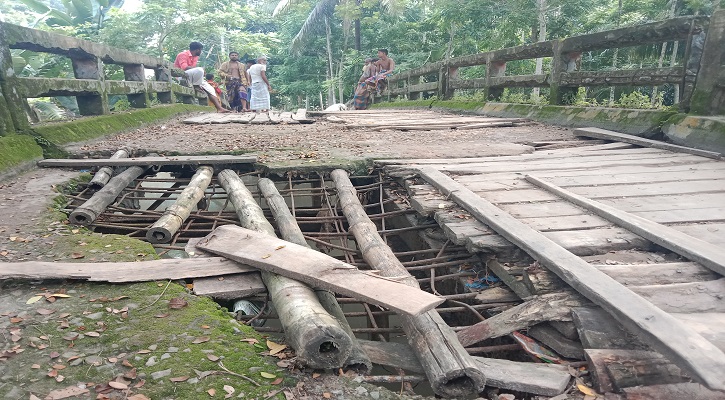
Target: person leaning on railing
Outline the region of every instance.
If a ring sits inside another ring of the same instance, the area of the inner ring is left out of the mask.
[[[198,42],[190,42],[189,49],[182,52],[177,55],[173,66],[184,71],[191,84],[196,88],[201,88],[207,95],[209,99],[219,113],[223,113],[230,112],[222,107],[220,100],[217,96],[214,89],[205,79],[204,69],[197,66],[198,59],[204,46]]]

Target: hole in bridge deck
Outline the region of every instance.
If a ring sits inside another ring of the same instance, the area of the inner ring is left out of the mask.
[[[445,322],[455,329],[471,325],[480,320],[473,312],[501,311],[513,303],[478,304],[474,299],[476,294],[463,287],[473,265],[477,262],[464,247],[449,243],[444,246],[445,239],[435,221],[421,217],[410,207],[405,190],[393,181],[379,181],[377,176],[351,177],[366,211],[401,263],[418,279],[422,289],[444,295],[457,301],[445,302],[437,308]],[[274,182],[296,219],[310,247],[363,269],[369,269],[352,234],[348,232],[349,225],[338,204],[334,185],[330,179],[290,179]],[[122,201],[112,205],[89,227],[97,232],[123,234],[144,240],[147,231],[168,206],[172,205],[191,178],[190,172],[176,177],[165,172],[139,179],[132,183],[121,196]],[[189,240],[203,237],[222,224],[240,224],[236,214],[224,190],[214,178],[205,192],[205,198],[191,214],[168,244],[154,246],[162,257],[175,258],[186,258],[185,245]],[[346,318],[357,337],[361,339],[407,343],[400,318],[390,311],[348,298],[338,298]],[[252,326],[261,332],[281,333],[281,327],[273,306],[264,307],[266,299],[263,294],[244,299],[253,306],[236,317],[242,322],[253,320]],[[266,201],[256,187],[257,173],[241,175],[271,224],[277,226]],[[80,187],[79,197],[74,197],[68,208],[74,209],[92,194]],[[396,368],[374,366],[373,375],[397,375]],[[416,385],[416,393],[426,395],[433,394],[426,381]],[[511,355],[510,349],[494,354],[480,346],[476,355]],[[502,338],[489,341],[485,345],[512,345],[512,339]],[[331,343],[322,343],[320,353],[331,353],[339,350]],[[222,305],[233,311],[235,300],[216,299]],[[451,386],[465,384],[466,376],[450,381]],[[396,391],[400,390],[400,383],[382,384]],[[153,236],[162,240],[165,235],[158,231]]]

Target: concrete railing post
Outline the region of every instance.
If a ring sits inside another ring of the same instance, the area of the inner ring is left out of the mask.
[[[692,64],[697,61],[699,65],[699,71],[695,71],[696,75],[696,80],[692,94],[689,100],[689,112],[698,115],[725,115],[725,45],[725,10],[719,10],[712,15],[702,51],[701,56],[696,60],[696,43],[701,39],[699,35],[692,38],[690,56],[686,65],[683,89],[683,101],[688,88],[692,86],[691,82],[688,86],[688,79],[691,72]]]
[[[71,58],[75,79],[93,79],[98,80],[102,83],[100,93],[96,94],[82,95],[76,96],[79,109],[81,115],[101,115],[110,113],[105,85],[105,80],[102,63],[96,56],[74,57],[71,54]]]
[[[145,72],[145,67],[141,64],[128,64],[123,66],[124,76],[126,81],[142,82],[144,86],[144,92],[127,95],[128,100],[132,107],[137,108],[148,108],[150,105],[150,101],[148,92],[149,88],[146,81]]]
[[[487,101],[491,100],[495,101],[500,99],[503,94],[504,89],[500,87],[491,87],[492,83],[490,78],[497,77],[505,76],[506,66],[506,62],[498,61],[488,61],[486,64],[486,83],[484,91],[484,97]]]
[[[458,67],[449,67],[445,66],[441,69],[442,73],[442,92],[444,100],[449,100],[453,98],[455,94],[455,89],[451,88],[451,81],[458,79]]]
[[[169,84],[169,92],[157,92],[157,98],[160,103],[166,104],[170,104],[175,102],[175,98],[172,86],[173,83],[170,69],[166,66],[154,69],[156,80],[160,82],[164,82]]]
[[[12,58],[3,24],[0,23],[0,136],[14,133],[18,130],[23,130],[29,128],[29,124],[22,105],[24,100],[13,85],[13,81],[15,73],[13,67]]]
[[[550,82],[550,96],[549,103],[555,105],[560,105],[564,104],[567,97],[575,96],[578,89],[577,87],[561,87],[561,74],[565,72],[572,72],[578,70],[578,63],[581,58],[581,52],[562,52],[564,41],[560,40],[553,43],[553,48],[554,52],[552,63],[552,69]]]
[[[406,86],[409,100],[419,100],[421,96],[421,92],[411,92],[410,89],[411,86],[418,85],[420,82],[420,76],[411,76],[407,79],[406,84]]]

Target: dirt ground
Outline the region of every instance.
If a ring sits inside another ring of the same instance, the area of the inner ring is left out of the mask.
[[[0,281],[0,354],[13,348],[27,350],[0,364],[0,396],[12,399],[26,399],[32,393],[42,398],[52,390],[93,383],[107,382],[128,372],[128,368],[121,368],[121,353],[128,353],[128,360],[149,376],[161,367],[171,366],[178,356],[169,352],[164,364],[157,368],[143,349],[166,346],[195,349],[192,344],[175,345],[146,336],[135,342],[123,333],[125,325],[139,324],[135,317],[147,314],[146,323],[154,324],[153,308],[142,313],[132,311],[160,295],[162,288],[151,282],[123,303],[129,307],[131,318],[127,321],[114,314],[116,305],[109,305],[106,311],[78,296],[97,297],[121,294],[122,289],[110,289],[106,285]],[[344,130],[338,124],[323,122],[307,125],[184,125],[179,118],[88,143],[70,146],[67,150],[79,156],[109,155],[122,146],[146,152],[186,154],[213,153],[256,153],[260,162],[273,166],[320,165],[334,161],[385,158],[469,157],[519,154],[533,151],[532,141],[576,140],[569,129],[537,124],[525,126],[459,131],[390,131]],[[52,207],[56,187],[81,173],[57,169],[35,169],[8,181],[0,182],[0,262],[39,260],[92,261],[142,260],[152,258],[142,243],[135,244],[122,238],[105,237],[68,225]],[[315,379],[304,373],[293,378],[288,391],[269,398],[292,398],[375,399],[408,398],[374,386],[357,384],[331,374]],[[218,386],[216,397],[198,391],[200,387],[182,387],[186,382],[169,382],[167,376],[162,387],[153,390],[155,379],[146,379],[151,389],[137,389],[134,393],[147,393],[155,398],[222,398],[225,380],[220,377],[205,387]],[[113,342],[86,337],[81,341],[66,340],[67,331],[57,326],[61,314],[69,314],[71,326],[83,336],[81,327],[96,325],[104,327],[88,317],[98,315],[125,344],[112,348]],[[38,305],[29,305],[25,302],[36,294],[66,290],[73,296],[59,307],[43,303],[42,307],[52,310],[52,315],[37,312]],[[204,334],[205,328],[196,321],[175,334],[185,342],[190,342],[191,336]],[[186,361],[171,377],[181,374],[194,377],[194,361]],[[232,328],[220,317],[214,323],[222,330]],[[67,368],[65,381],[51,376],[54,370],[60,374]],[[169,299],[167,294],[160,303],[161,313]],[[61,355],[58,361],[48,355],[53,350]],[[186,295],[180,285],[174,293]],[[93,251],[89,250],[88,244],[96,244]],[[68,347],[77,342],[77,348]]]
[[[424,131],[416,130],[407,131],[356,129],[345,129],[341,124],[328,122],[318,118],[314,124],[294,125],[262,125],[228,124],[190,125],[181,123],[187,116],[174,119],[165,123],[136,130],[89,143],[68,147],[69,152],[90,157],[99,154],[111,154],[121,147],[166,153],[171,152],[184,154],[246,152],[256,153],[261,163],[288,163],[295,160],[303,160],[307,162],[326,162],[344,159],[352,160],[378,158],[430,158],[511,155],[533,151],[532,147],[526,144],[539,141],[564,140],[577,140],[570,129],[535,123],[526,126],[457,130]]]

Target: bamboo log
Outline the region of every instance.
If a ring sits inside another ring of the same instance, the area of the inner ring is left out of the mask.
[[[401,316],[402,325],[410,344],[421,363],[432,387],[436,394],[447,397],[457,398],[480,393],[484,388],[486,380],[483,372],[459,342],[454,332],[443,320],[435,310],[413,317]],[[344,214],[350,224],[350,230],[353,234],[366,262],[383,276],[394,277],[400,282],[419,288],[417,281],[405,268],[378,234],[376,226],[368,217],[358,199],[356,191],[346,172],[340,169],[332,171],[331,176],[335,183],[339,200]]]
[[[273,182],[267,178],[263,178],[258,181],[258,186],[269,206],[275,219],[279,231],[282,238],[287,241],[303,246],[310,247],[306,240],[295,219],[291,213],[284,199],[279,193]],[[336,318],[341,327],[345,330],[352,341],[351,352],[344,364],[344,368],[351,368],[363,374],[368,374],[372,369],[372,364],[367,355],[361,347],[348,323],[340,306],[337,302],[333,293],[326,290],[314,290],[320,303],[332,316]]]
[[[102,189],[98,191],[88,200],[71,212],[69,219],[73,224],[86,226],[92,224],[95,220],[105,209],[108,205],[112,204],[122,191],[133,181],[149,169],[151,165],[133,166],[116,176],[111,178],[107,184]],[[149,154],[149,156],[157,156],[157,154]]]
[[[288,343],[296,352],[299,359],[310,367],[324,369],[341,367],[349,357],[352,345],[352,340],[334,317],[323,308],[313,290],[304,284],[269,272],[262,271],[262,277],[278,315]],[[231,170],[223,170],[218,175],[219,182],[228,194],[243,227],[265,233],[276,238],[274,229],[264,216],[262,210],[237,174]]]
[[[158,219],[146,233],[146,237],[148,241],[155,244],[160,243],[168,243],[172,240],[173,236],[180,228],[183,223],[189,216],[191,212],[197,204],[203,197],[206,189],[211,182],[214,170],[212,166],[200,166],[185,189],[181,192],[177,200],[165,210],[163,215]]]
[[[113,175],[114,171],[112,167],[108,166],[104,166],[99,169],[89,183],[89,187],[94,190],[99,190],[105,186]],[[119,149],[109,158],[112,159],[126,158],[129,156],[129,152],[125,149]]]

